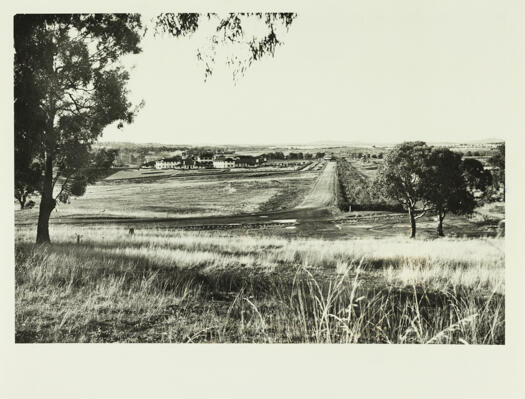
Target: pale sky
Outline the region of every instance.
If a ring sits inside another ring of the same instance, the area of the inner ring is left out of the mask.
[[[320,140],[386,142],[420,139],[430,141],[465,141],[492,138],[505,138],[522,133],[525,104],[522,10],[520,3],[475,1],[428,1],[366,2],[359,4],[300,12],[273,58],[257,62],[235,84],[231,73],[220,59],[216,62],[214,75],[204,83],[204,67],[196,58],[197,47],[203,44],[205,31],[190,39],[156,38],[148,36],[142,42],[143,53],[125,60],[125,65],[134,65],[129,85],[132,100],[146,103],[133,124],[119,130],[108,126],[102,141],[154,142],[172,144],[306,144]]]

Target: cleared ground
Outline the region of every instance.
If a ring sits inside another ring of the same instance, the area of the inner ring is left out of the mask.
[[[148,178],[134,179],[118,179],[106,180],[88,188],[84,196],[71,199],[71,204],[59,204],[56,210],[52,213],[51,222],[60,222],[66,219],[91,219],[100,221],[119,218],[136,219],[182,218],[190,216],[195,217],[225,215],[252,214],[261,210],[268,211],[293,207],[301,200],[315,182],[319,172],[311,171],[301,172],[297,171],[279,172],[251,170],[247,171],[217,172],[168,172],[152,175]],[[29,223],[36,222],[38,211],[36,207],[32,210],[16,211],[16,219],[18,223]]]

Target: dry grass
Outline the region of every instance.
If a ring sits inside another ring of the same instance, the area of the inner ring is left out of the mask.
[[[55,243],[39,248],[33,244],[34,230],[18,229],[16,241],[16,342],[307,342],[442,343],[504,344],[504,243],[502,239],[491,239],[414,241],[404,239],[325,241],[312,239],[288,240],[280,238],[154,230],[141,231],[129,238],[125,230],[111,227],[85,228],[81,245],[74,244],[74,235],[64,227],[54,226],[51,233]]]
[[[58,217],[86,217],[90,216],[105,217],[175,217],[231,215],[256,212],[261,209],[270,210],[278,206],[286,208],[289,204],[286,199],[302,198],[313,183],[318,173],[310,172],[294,174],[284,174],[266,175],[260,171],[251,173],[218,173],[200,176],[156,179],[154,174],[150,179],[142,181],[113,182],[88,186],[84,196],[71,198],[70,204],[59,204],[51,216],[52,219]],[[17,222],[32,222],[37,219],[38,206],[31,210],[16,211],[15,215]],[[272,199],[278,196],[280,203]]]

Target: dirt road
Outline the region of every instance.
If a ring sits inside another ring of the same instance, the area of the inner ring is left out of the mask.
[[[324,208],[334,206],[336,202],[336,162],[327,162],[326,166],[309,194],[305,198],[295,209],[316,208]]]

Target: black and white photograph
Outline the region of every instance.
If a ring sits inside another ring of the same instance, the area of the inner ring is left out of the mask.
[[[3,72],[12,78],[5,135],[12,140],[2,149],[12,162],[6,173],[14,231],[4,245],[13,248],[12,341],[16,348],[39,348],[38,344],[146,344],[150,348],[218,346],[210,344],[257,344],[257,348],[298,347],[385,348],[389,347],[494,348],[509,346],[508,314],[509,277],[506,198],[518,206],[517,188],[523,165],[506,164],[506,151],[523,151],[517,138],[524,130],[523,31],[516,22],[524,10],[513,2],[403,2],[358,2],[311,8],[208,9],[152,10],[100,12],[17,9],[11,13],[11,69]]]
[[[482,136],[444,136],[442,142],[407,140],[386,131],[398,114],[382,115],[368,123],[381,133],[353,132],[352,126],[370,115],[354,116],[347,102],[348,112],[326,109],[327,99],[314,103],[294,76],[294,66],[274,64],[291,47],[301,45],[301,38],[291,38],[301,16],[294,13],[231,13],[227,14],[164,13],[149,19],[137,14],[19,14],[14,17],[15,64],[14,69],[16,245],[16,342],[151,342],[489,344],[505,344],[505,141]],[[236,112],[242,102],[254,103],[241,114]],[[331,85],[330,76],[313,84]],[[282,82],[265,80],[266,71]],[[176,65],[166,53],[178,52]],[[195,66],[187,75],[179,70]]]

